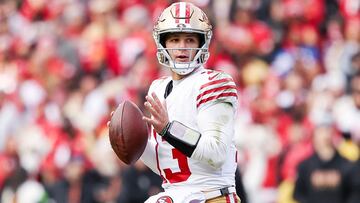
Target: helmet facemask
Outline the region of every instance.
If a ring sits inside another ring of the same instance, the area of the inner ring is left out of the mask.
[[[209,57],[208,46],[208,45],[201,34],[199,34],[200,42],[200,48],[165,48],[165,44],[164,41],[166,40],[162,40],[163,36],[167,34],[168,33],[164,33],[160,35],[160,42],[158,46],[158,49],[157,56],[160,64],[169,67],[175,72],[180,75],[186,75],[188,74],[206,62]],[[188,57],[189,61],[183,62],[176,62],[175,59],[171,58],[170,53],[174,51],[178,51],[179,50],[185,50],[186,55],[188,55]],[[192,57],[194,52],[196,53],[194,57]]]

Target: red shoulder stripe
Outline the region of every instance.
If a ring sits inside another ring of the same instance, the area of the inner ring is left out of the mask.
[[[200,90],[211,85],[225,82],[234,81],[230,78],[226,78],[222,79],[211,81],[205,84],[200,87]]]
[[[197,100],[198,100],[205,95],[209,94],[222,90],[228,90],[232,89],[236,90],[236,86],[234,85],[224,85],[226,86],[222,86],[220,87],[207,90],[197,96]]]
[[[200,100],[197,104],[197,107],[201,106],[200,105],[212,100],[213,100],[223,97],[228,97],[233,96],[237,98],[237,94],[233,92],[228,92],[224,93],[220,93],[222,94],[212,96],[205,99]]]

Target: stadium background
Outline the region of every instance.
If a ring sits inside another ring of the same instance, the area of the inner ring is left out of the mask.
[[[129,99],[142,106],[148,86],[153,79],[168,74],[168,70],[159,66],[156,57],[156,47],[152,38],[152,25],[161,11],[174,0],[0,0],[0,202],[53,202],[57,200],[67,202],[142,202],[150,195],[159,192],[161,180],[140,163],[130,167],[123,164],[114,156],[108,141],[106,123],[112,110],[123,100]],[[311,138],[313,129],[318,125],[329,124],[335,127],[338,132],[333,137],[335,146],[344,157],[353,161],[359,159],[359,150],[352,138],[360,135],[360,111],[350,101],[349,80],[360,68],[360,21],[359,12],[360,4],[357,0],[190,0],[206,12],[214,27],[214,37],[211,44],[211,56],[205,67],[229,72],[238,84],[239,102],[236,129],[236,141],[239,151],[238,161],[249,202],[293,202],[292,195],[297,165],[313,152]]]

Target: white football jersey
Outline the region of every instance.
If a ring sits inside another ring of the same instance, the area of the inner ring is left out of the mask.
[[[233,143],[227,147],[227,154],[225,163],[217,169],[204,162],[189,158],[176,149],[155,132],[152,128],[147,146],[141,158],[146,165],[163,178],[163,188],[183,186],[187,187],[198,188],[202,190],[217,188],[224,186],[235,185],[234,181],[236,166],[236,149]],[[236,86],[231,77],[226,73],[205,69],[201,66],[188,76],[179,81],[175,81],[172,91],[166,99],[166,106],[170,122],[176,120],[191,128],[200,132],[196,121],[198,112],[215,103],[220,102],[226,102],[232,104],[235,113],[237,102],[237,95]],[[164,77],[153,82],[149,89],[149,95],[154,91],[161,101],[165,100],[164,95],[166,87],[171,80],[171,77]],[[234,137],[232,132],[230,136]]]

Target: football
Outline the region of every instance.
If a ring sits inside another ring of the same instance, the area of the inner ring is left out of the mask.
[[[112,149],[116,154],[120,160],[129,165],[132,164],[138,160],[142,154],[146,146],[148,137],[148,127],[146,122],[142,120],[143,113],[142,112],[137,105],[130,101],[124,100],[116,109],[112,115],[109,125],[109,137]]]

